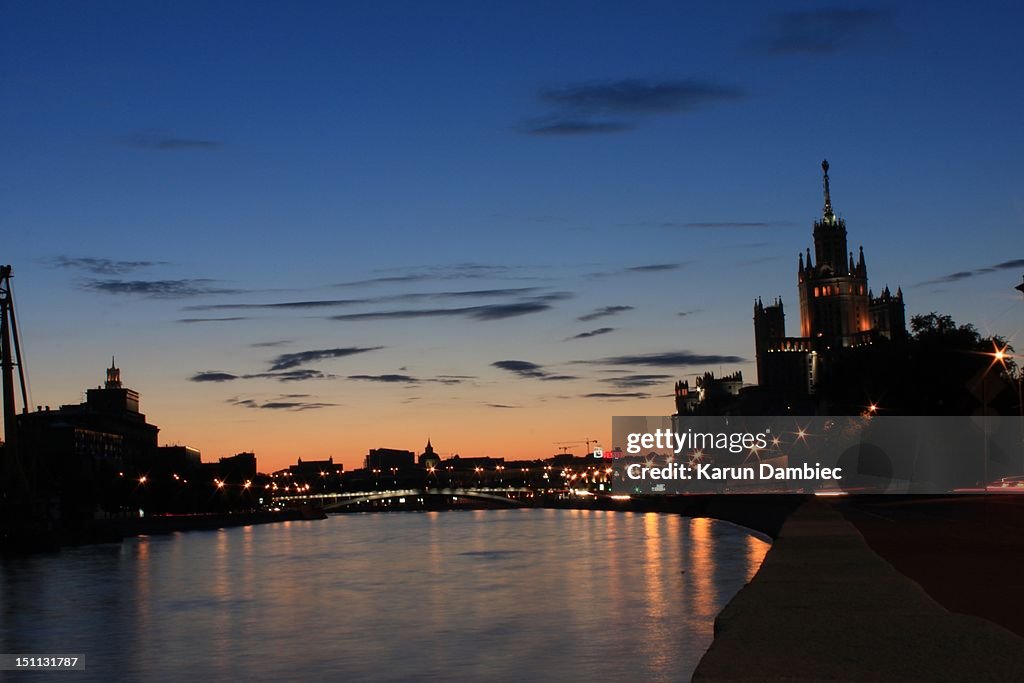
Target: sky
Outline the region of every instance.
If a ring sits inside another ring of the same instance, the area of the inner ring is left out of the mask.
[[[670,415],[674,380],[742,369],[746,383],[755,382],[752,313],[754,298],[783,297],[789,335],[799,334],[795,265],[822,210],[821,160],[829,158],[833,207],[847,222],[851,250],[863,245],[872,289],[903,286],[908,316],[937,311],[1011,339],[1024,337],[1024,304],[1014,288],[1024,272],[1024,125],[1023,6],[1015,2],[893,4],[606,2],[100,2],[0,2],[0,263],[11,263],[32,406],[75,403],[102,380],[112,354],[164,444],[192,444],[207,461],[242,451],[255,451],[261,471],[327,456],[355,468],[370,447],[422,449],[428,438],[442,455],[538,458],[610,438],[612,415]]]

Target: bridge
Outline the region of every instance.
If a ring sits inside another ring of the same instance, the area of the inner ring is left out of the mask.
[[[316,504],[328,513],[349,511],[359,509],[431,509],[440,506],[449,507],[458,506],[461,501],[494,503],[507,507],[529,507],[534,504],[530,501],[536,493],[533,489],[522,487],[475,487],[471,488],[416,488],[367,491],[341,492],[275,496],[272,501],[283,505]]]

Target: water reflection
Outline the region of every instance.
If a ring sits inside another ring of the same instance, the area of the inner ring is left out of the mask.
[[[733,593],[755,573],[768,544],[731,525],[670,515],[561,510],[508,510],[464,512],[346,515],[329,519],[127,540],[123,545],[70,549],[57,555],[7,560],[0,565],[0,652],[74,652],[86,654],[88,669],[75,680],[180,680],[195,676],[295,680],[569,680],[638,677],[653,680],[686,680],[710,641],[713,618]]]

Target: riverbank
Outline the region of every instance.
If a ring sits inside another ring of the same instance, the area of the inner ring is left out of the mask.
[[[139,518],[123,519],[91,520],[72,527],[53,531],[40,530],[10,536],[0,550],[0,555],[21,555],[39,552],[55,552],[62,547],[104,543],[117,543],[128,537],[140,535],[157,535],[177,532],[206,530],[301,520],[326,519],[326,514],[319,508],[311,505],[295,508],[287,508],[276,511],[263,510],[239,512],[208,513],[177,515],[157,515]]]
[[[856,527],[831,505],[820,500],[808,500],[785,521],[755,578],[735,596],[715,620],[715,639],[694,673],[694,681],[784,681],[859,680],[882,681],[932,680],[1016,680],[1024,667],[1024,640],[1004,628],[979,617],[951,613],[872,550]]]

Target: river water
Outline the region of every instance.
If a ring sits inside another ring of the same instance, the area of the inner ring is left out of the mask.
[[[60,681],[166,681],[263,680],[360,681],[687,680],[712,639],[713,618],[758,569],[769,544],[745,530],[722,522],[655,513],[525,509],[337,515],[321,521],[303,521],[130,539],[123,543],[67,549],[57,554],[4,560],[0,566],[0,654],[84,654],[86,671],[49,674]]]

